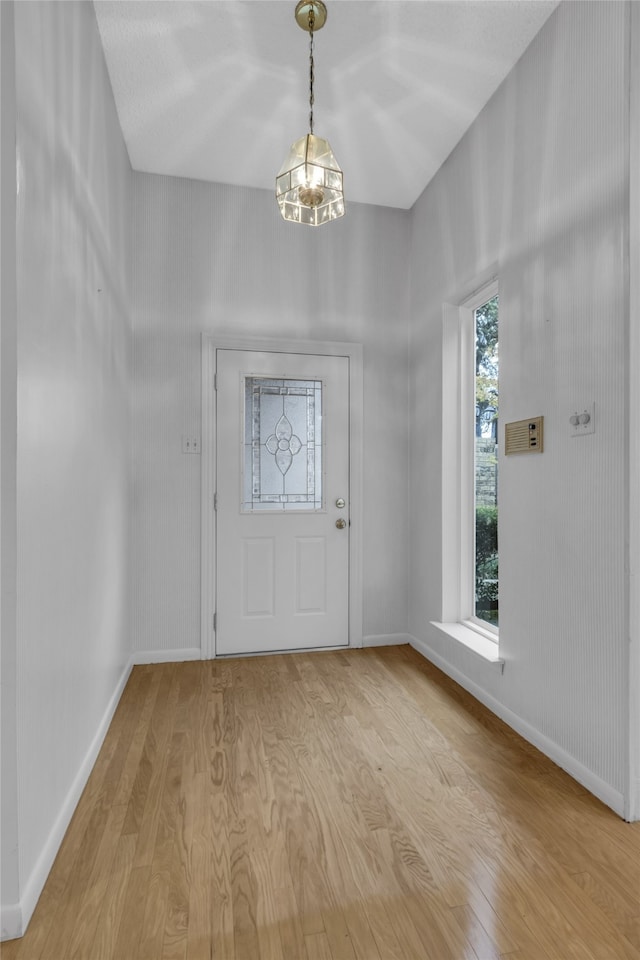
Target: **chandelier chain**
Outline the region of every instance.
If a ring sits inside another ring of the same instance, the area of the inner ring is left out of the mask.
[[[295,19],[298,26],[309,33],[309,133],[292,143],[287,157],[276,177],[276,199],[283,219],[316,227],[344,216],[345,210],[343,183],[343,175],[328,141],[316,137],[314,133],[314,88],[315,78],[314,49],[315,30],[323,27],[327,16],[325,0],[296,0]]]
[[[314,118],[313,114],[314,102],[314,32],[313,34],[315,18],[314,15],[313,5],[310,5],[309,12],[309,25],[310,43],[309,66],[309,104],[310,108],[309,117],[309,123],[310,133],[313,134],[313,130]]]

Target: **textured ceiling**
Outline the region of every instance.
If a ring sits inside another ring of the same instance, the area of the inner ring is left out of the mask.
[[[308,131],[308,36],[294,20],[295,0],[96,0],[94,5],[125,141],[134,170],[274,190],[275,176],[292,142]],[[327,0],[327,25],[315,36],[315,134],[329,139],[344,173],[346,200],[405,208],[411,206],[556,6],[556,0],[377,0]]]

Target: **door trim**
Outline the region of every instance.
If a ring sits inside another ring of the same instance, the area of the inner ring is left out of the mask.
[[[215,387],[216,353],[218,349],[349,357],[349,497],[351,508],[349,571],[349,648],[362,647],[363,609],[362,546],[363,440],[363,353],[362,344],[320,341],[229,338],[202,333],[202,391],[201,485],[201,659],[215,659],[215,636],[213,625],[216,608],[216,517],[214,506],[216,479],[216,407],[217,399]]]

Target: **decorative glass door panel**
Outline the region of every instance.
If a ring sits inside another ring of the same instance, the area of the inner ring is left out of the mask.
[[[321,510],[323,506],[322,495],[322,412],[323,386],[320,380],[273,379],[248,375],[245,379],[244,400],[245,407],[242,511]]]

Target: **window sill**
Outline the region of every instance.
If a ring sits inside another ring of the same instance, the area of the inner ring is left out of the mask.
[[[442,622],[432,621],[431,624],[442,633],[454,639],[485,660],[503,666],[505,660],[500,657],[498,644],[489,633],[482,630],[482,628],[467,622]]]

